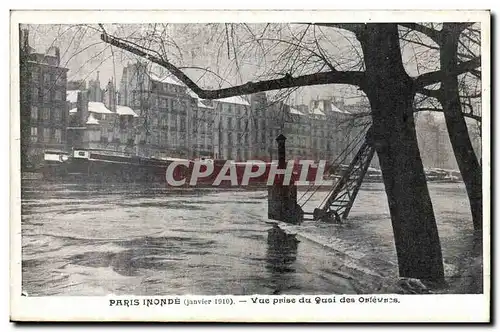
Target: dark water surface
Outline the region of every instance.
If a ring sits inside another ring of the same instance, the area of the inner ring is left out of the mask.
[[[166,189],[142,185],[59,184],[27,179],[23,184],[22,213],[22,267],[23,289],[31,296],[54,295],[99,295],[236,294],[308,294],[355,293],[360,291],[354,286],[353,278],[339,272],[339,267],[331,262],[336,259],[329,248],[309,241],[298,241],[273,230],[267,222],[267,191]],[[384,196],[380,186],[374,185],[361,189],[358,203],[353,207],[352,224],[335,229],[330,225],[318,231],[339,236],[331,247],[360,256],[367,257],[367,266],[383,275],[397,275],[394,256],[391,230]],[[444,186],[437,192],[444,197],[457,196],[463,202],[464,194],[461,188]],[[460,219],[468,207],[447,206],[448,212]],[[374,246],[386,253],[383,264],[373,256]],[[313,206],[325,197],[320,194]]]

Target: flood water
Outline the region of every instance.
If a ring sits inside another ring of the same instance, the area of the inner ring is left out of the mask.
[[[362,187],[352,211],[352,222],[344,226],[322,225],[307,223],[302,228],[310,233],[329,234],[330,246],[282,234],[267,222],[267,192],[263,190],[166,189],[143,185],[116,185],[47,183],[40,180],[22,180],[22,286],[29,296],[62,295],[103,295],[236,294],[308,294],[357,293],[376,289],[377,285],[365,285],[367,290],[360,290],[359,270],[381,277],[398,277],[387,206],[381,183]],[[440,218],[440,232],[446,235],[450,229],[465,239],[470,232],[469,222],[465,222],[468,207],[464,187],[455,184],[432,187],[433,198],[454,202],[435,206],[435,210],[446,217]],[[451,270],[458,264],[459,254],[467,244],[452,240],[459,248],[444,252],[446,266]],[[351,269],[346,258],[359,259],[361,268]],[[319,204],[327,193],[318,193],[308,204]],[[446,226],[451,219],[462,224],[459,228]],[[375,258],[374,247],[380,252]]]

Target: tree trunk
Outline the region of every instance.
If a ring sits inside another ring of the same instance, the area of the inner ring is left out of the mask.
[[[400,276],[424,279],[439,282],[444,281],[444,274],[440,241],[418,146],[412,107],[414,95],[413,82],[404,70],[399,43],[398,29],[396,24],[367,24],[365,30],[356,34],[363,50],[366,69],[367,81],[363,88],[370,102],[373,120],[373,142],[378,155],[389,205],[397,253]]]
[[[440,61],[441,70],[444,72],[441,85],[441,102],[443,109],[450,140],[458,166],[465,184],[470,203],[473,225],[475,230],[482,231],[482,171],[472,145],[465,120],[462,112],[459,94],[458,77],[454,74],[459,60],[457,55],[459,38],[461,30],[456,23],[446,23],[443,25]]]

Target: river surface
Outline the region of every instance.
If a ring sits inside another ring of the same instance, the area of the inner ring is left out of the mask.
[[[64,295],[107,295],[236,294],[308,294],[357,293],[361,291],[353,281],[357,276],[345,268],[347,259],[339,255],[346,253],[353,259],[364,258],[363,266],[371,273],[384,277],[397,277],[397,268],[387,205],[382,184],[366,184],[360,191],[348,225],[339,226],[305,223],[304,231],[311,234],[328,235],[326,243],[319,244],[313,241],[285,238],[273,231],[267,219],[267,192],[263,190],[166,189],[143,185],[118,185],[49,183],[39,180],[22,180],[22,286],[29,296]],[[448,273],[458,266],[461,252],[472,248],[470,220],[465,190],[461,184],[436,184],[430,186],[443,244],[443,253]],[[322,201],[326,194],[319,192],[307,203],[311,210]],[[344,262],[335,267],[335,260]]]

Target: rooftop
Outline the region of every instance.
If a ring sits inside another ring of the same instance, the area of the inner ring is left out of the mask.
[[[245,99],[241,96],[232,96],[234,97],[229,97],[220,99],[216,99],[216,101],[225,103],[236,104],[241,105],[250,106],[250,103]]]
[[[173,76],[169,75],[161,76],[153,72],[150,72],[149,75],[152,80],[158,81],[162,83],[165,83],[180,86],[185,86],[184,84],[180,82],[173,78]]]
[[[110,110],[101,102],[88,102],[88,110],[90,113],[105,114],[115,114],[115,113]],[[120,115],[131,115],[138,118],[138,114],[131,109],[131,108],[127,106],[117,105],[116,108],[116,114]],[[71,113],[76,113],[78,108],[74,108],[69,111]]]
[[[293,107],[290,107],[290,113],[292,114],[301,115],[299,116],[304,116],[305,114],[301,112],[297,109]]]
[[[226,103],[250,106],[250,103],[244,98],[240,96],[232,96],[234,97],[230,97],[219,99],[215,99],[215,101]],[[199,99],[198,100],[198,107],[210,108],[214,108],[209,106],[204,105],[200,105],[200,101],[203,100],[198,97],[198,95],[188,88],[187,92],[191,97]]]
[[[78,96],[78,92],[81,92],[81,90],[67,90],[67,95],[66,100],[72,103],[76,103],[77,101]]]
[[[130,107],[121,105],[117,105],[116,108],[116,113],[119,115],[131,115],[134,117],[138,117],[138,116]]]
[[[324,116],[325,116],[325,113],[319,108],[313,108],[315,109],[311,109],[309,113],[313,115]]]
[[[90,113],[88,119],[86,123],[87,125],[91,124],[94,125],[98,125],[99,123],[99,121],[94,117],[92,113]]]
[[[351,114],[351,112],[344,110],[342,110],[337,107],[332,103],[331,106],[332,112],[335,112],[345,114]]]

